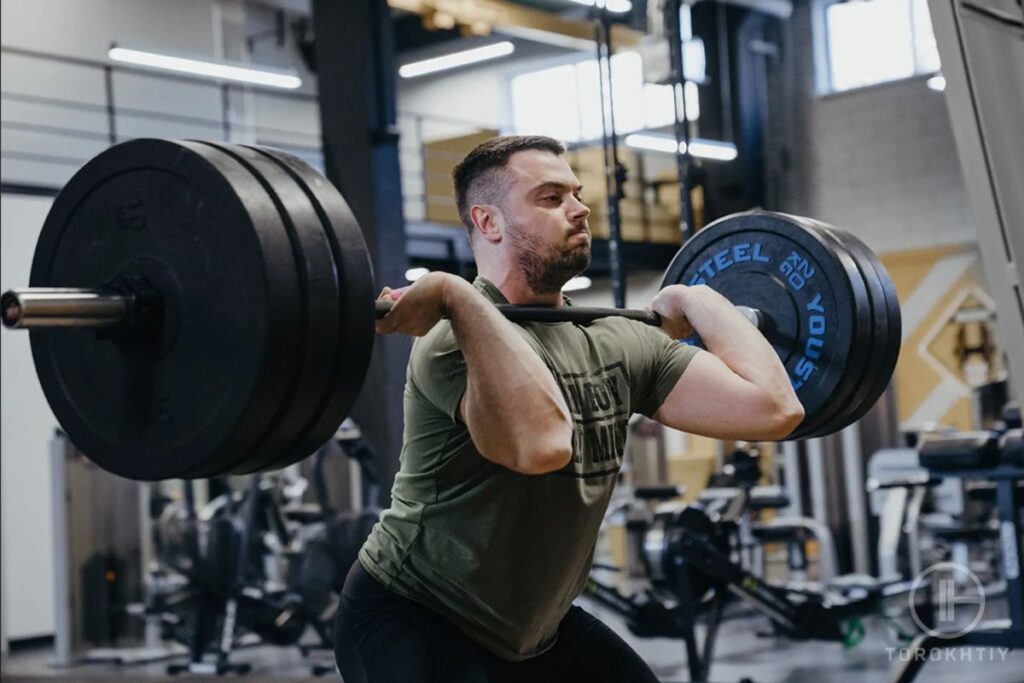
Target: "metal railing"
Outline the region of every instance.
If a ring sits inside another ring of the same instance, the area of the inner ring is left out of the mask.
[[[4,113],[0,126],[6,135],[0,157],[6,160],[45,164],[51,167],[48,171],[33,173],[34,178],[21,177],[26,171],[12,164],[6,168],[4,181],[19,182],[32,179],[59,187],[79,167],[95,154],[77,155],[63,151],[76,142],[97,143],[94,152],[127,139],[142,136],[167,137],[174,126],[187,126],[206,138],[282,147],[316,163],[320,158],[320,132],[266,125],[233,117],[232,99],[252,95],[315,106],[317,96],[306,93],[281,93],[270,90],[148,70],[128,65],[113,64],[97,60],[46,53],[3,45],[0,50],[5,59],[5,70],[16,68],[8,58],[21,58],[38,65],[65,67],[69,76],[78,68],[93,72],[102,88],[93,102],[65,97],[44,86],[34,87],[35,93],[4,88],[0,93]],[[118,104],[118,77],[126,75],[152,82],[209,89],[219,103],[219,111],[211,111],[209,116]],[[58,123],[69,119],[76,121],[72,126]]]
[[[252,98],[266,98],[297,109],[318,106],[316,93],[281,92],[255,86],[239,85],[96,60],[47,53],[10,46],[0,46],[3,56],[67,69],[69,74],[81,68],[95,75],[97,89],[86,93],[87,97],[75,99],[42,84],[33,84],[32,93],[9,87],[7,78],[0,95],[4,113],[0,123],[4,138],[0,156],[6,161],[3,180],[6,186],[41,186],[54,192],[80,167],[106,147],[134,137],[193,137],[276,147],[295,154],[323,171],[322,141],[319,126],[293,127],[264,123]],[[399,111],[400,144],[399,151],[405,213],[410,221],[426,221],[430,198],[427,187],[449,181],[446,170],[444,177],[428,177],[429,140],[482,131],[480,124],[451,117]],[[124,76],[183,90],[195,87],[211,91],[206,107],[208,114],[125,105],[121,87]],[[192,132],[186,136],[174,131],[184,128]],[[4,64],[4,70],[19,68],[9,62]],[[24,164],[37,165],[33,173]],[[308,118],[319,122],[318,112]],[[87,152],[76,154],[76,147]]]

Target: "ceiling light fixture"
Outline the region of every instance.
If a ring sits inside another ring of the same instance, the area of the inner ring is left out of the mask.
[[[705,159],[723,161],[730,161],[736,158],[738,154],[737,149],[733,143],[695,138],[690,141],[689,151],[692,156]],[[677,145],[673,137],[665,135],[646,133],[636,133],[625,136],[624,142],[627,146],[637,149],[671,154],[677,151]],[[686,151],[686,144],[681,141],[678,145],[679,154]]]
[[[730,161],[735,159],[738,155],[737,148],[732,143],[695,138],[691,140],[689,151],[692,156],[705,159],[724,161]],[[681,144],[681,153],[685,148],[685,144]]]
[[[285,89],[296,89],[302,85],[302,81],[294,71],[271,70],[264,67],[253,67],[225,62],[213,62],[112,46],[108,52],[108,57],[114,61],[212,78]]]
[[[497,43],[414,62],[403,65],[399,68],[399,75],[404,78],[412,78],[498,58],[513,53],[515,48],[514,44],[508,41],[502,41]]]

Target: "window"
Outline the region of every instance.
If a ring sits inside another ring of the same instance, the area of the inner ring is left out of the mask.
[[[599,76],[596,58],[530,72],[513,77],[511,83],[513,127],[517,134],[544,134],[569,142],[596,140],[602,137]],[[675,117],[672,86],[644,83],[641,57],[638,53],[626,51],[612,55],[611,63],[613,100],[616,132],[623,134],[643,129],[672,125]],[[688,120],[699,119],[698,85],[688,81],[684,89]]]
[[[540,70],[512,79],[512,96],[514,125],[517,132],[531,134],[546,134],[562,140],[579,140],[581,136],[581,122],[575,64]]]
[[[818,61],[818,79],[820,92],[836,92],[938,71],[939,60],[926,0],[853,0],[849,2],[824,4],[817,23],[822,39],[818,41],[818,49],[826,53]]]

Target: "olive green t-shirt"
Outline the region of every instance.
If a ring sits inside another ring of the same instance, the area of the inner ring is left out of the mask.
[[[404,395],[404,443],[392,492],[392,503],[360,551],[359,560],[368,572],[395,593],[418,602],[445,616],[476,642],[502,658],[517,661],[542,653],[554,643],[558,624],[583,588],[590,569],[597,535],[621,465],[628,420],[633,413],[653,414],[668,395],[697,350],[674,341],[653,326],[616,316],[589,323],[524,323],[516,327],[555,375],[574,421],[573,458],[563,470],[543,475],[524,475],[481,457],[457,413],[466,385],[466,365],[449,323],[443,320],[413,345]],[[496,286],[479,277],[474,285],[494,302],[507,302]]]

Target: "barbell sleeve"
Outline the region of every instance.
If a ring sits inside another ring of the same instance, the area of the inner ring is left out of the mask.
[[[129,301],[127,297],[101,290],[80,288],[27,288],[9,290],[3,293],[0,303],[3,325],[9,328],[97,327],[113,327],[123,325],[129,314]]]

